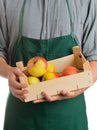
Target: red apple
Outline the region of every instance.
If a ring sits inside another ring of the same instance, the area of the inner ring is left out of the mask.
[[[32,58],[28,61],[27,65],[27,69],[29,74],[35,77],[39,77],[43,75],[44,75],[44,74],[47,70],[48,65],[46,59],[40,56],[36,56]]]
[[[25,66],[25,70],[24,68],[23,72],[27,77],[31,75],[29,74],[27,68]]]
[[[59,75],[57,73],[53,72],[47,72],[43,75],[42,80],[43,81],[54,79],[59,77]]]
[[[62,76],[65,76],[74,74],[79,73],[79,71],[76,67],[72,66],[67,66],[69,67],[64,68],[62,72]]]

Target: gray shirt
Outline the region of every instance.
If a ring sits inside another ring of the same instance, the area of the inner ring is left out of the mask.
[[[66,0],[26,0],[26,1],[23,24],[23,28],[22,32],[23,36],[30,38],[39,39],[48,39],[66,35],[70,34],[70,17]],[[88,60],[97,60],[97,0],[68,0],[71,12],[71,14],[73,22],[73,33],[81,49],[81,50],[85,56]],[[0,55],[7,59],[7,55],[9,55],[9,58],[14,44],[17,38],[19,29],[19,19],[20,13],[23,3],[24,0],[0,0]]]

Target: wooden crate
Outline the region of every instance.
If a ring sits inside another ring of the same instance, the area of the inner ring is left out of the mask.
[[[54,64],[54,65],[56,69],[56,71],[60,73],[64,68],[65,67],[72,65],[76,67],[81,70],[82,70],[81,72],[73,75],[61,77],[54,79],[46,81],[41,82],[33,85],[28,85],[27,89],[29,92],[30,93],[26,94],[26,98],[25,102],[27,102],[38,99],[43,98],[41,94],[42,91],[46,91],[49,95],[55,95],[60,94],[60,91],[65,89],[70,91],[75,90],[76,90],[87,87],[91,86],[93,83],[91,68],[88,61],[85,58],[81,52],[78,46],[74,47],[73,48],[73,54],[71,55],[56,59],[49,61],[47,62]],[[18,67],[22,70],[24,69],[22,62],[17,62],[16,65]],[[26,82],[27,84],[27,79],[23,77],[20,77],[20,82]]]

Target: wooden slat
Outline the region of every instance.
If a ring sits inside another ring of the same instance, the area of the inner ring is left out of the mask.
[[[28,84],[28,82],[27,77],[25,77],[21,76],[20,78],[19,76],[19,79],[21,83],[25,83]]]
[[[23,71],[24,70],[24,66],[22,61],[18,61],[20,62],[16,62],[16,66]]]
[[[83,68],[83,65],[85,61],[86,63],[86,59],[85,58],[81,52],[79,47],[77,46],[73,47],[74,60],[77,67],[81,69]]]
[[[16,62],[16,66],[22,71],[23,71],[27,68],[26,67],[25,68],[22,61],[18,61],[20,62]],[[28,84],[28,81],[26,75],[24,76],[26,77],[21,76],[20,78],[19,76],[19,80],[21,83],[25,83]]]

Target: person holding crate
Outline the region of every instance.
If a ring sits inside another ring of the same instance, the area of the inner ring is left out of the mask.
[[[48,60],[58,58],[72,54],[72,47],[78,45],[85,57],[89,62],[92,70],[93,78],[94,83],[97,78],[97,74],[95,71],[97,68],[97,4],[96,0],[34,0],[0,0],[0,75],[8,79],[9,87],[10,91],[9,94],[6,108],[4,126],[4,130],[88,130],[88,124],[86,112],[86,108],[84,96],[84,92],[86,89],[77,90],[72,92],[70,92],[63,90],[61,94],[56,96],[49,96],[47,93],[43,92],[45,98],[43,99],[27,103],[23,102],[25,97],[24,94],[28,93],[25,89],[28,85],[18,82],[19,76],[24,76],[23,72],[20,69],[16,68],[16,61],[23,61],[25,66],[29,58],[39,55],[44,57]]]

